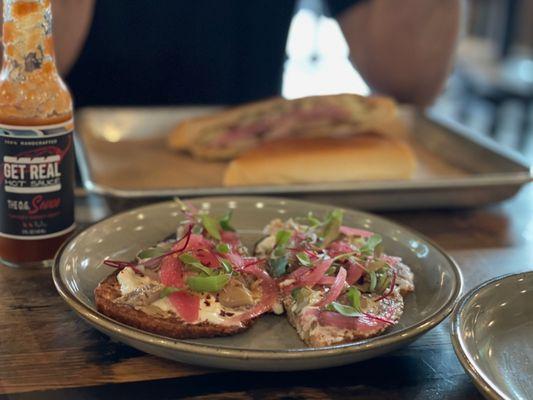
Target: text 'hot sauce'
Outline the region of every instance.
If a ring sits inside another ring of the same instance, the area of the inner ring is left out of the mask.
[[[3,61],[0,78],[0,261],[5,264],[18,266],[31,265],[45,265],[54,255],[60,245],[74,228],[74,207],[73,184],[74,180],[73,131],[73,111],[71,95],[59,75],[55,64],[52,34],[52,17],[50,0],[4,0],[3,15]]]

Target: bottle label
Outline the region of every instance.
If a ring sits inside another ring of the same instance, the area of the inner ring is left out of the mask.
[[[34,240],[50,238],[64,234],[74,229],[74,163],[73,140],[73,120],[61,124],[41,126],[13,126],[0,124],[0,236],[22,240]]]

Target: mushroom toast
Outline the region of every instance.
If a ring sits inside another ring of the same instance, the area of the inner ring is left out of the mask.
[[[254,257],[249,257],[237,234],[230,224],[230,213],[218,219],[184,209],[187,219],[179,226],[176,239],[164,241],[137,254],[136,260],[132,262],[105,260],[104,264],[118,270],[101,282],[94,291],[97,310],[116,320],[143,330],[179,339],[231,335],[245,330],[260,315],[271,310],[277,299],[277,285],[263,269],[258,267],[260,260]]]
[[[409,267],[402,263],[401,258],[385,255],[381,236],[371,232],[342,225],[342,210],[334,210],[323,222],[312,215],[302,219],[274,220],[265,228],[266,237],[256,245],[255,256],[267,259],[267,267],[270,275],[277,279],[281,298],[290,323],[294,326],[302,340],[309,346],[316,347],[352,342],[378,335],[398,322],[403,312],[403,296],[414,290],[413,275]]]

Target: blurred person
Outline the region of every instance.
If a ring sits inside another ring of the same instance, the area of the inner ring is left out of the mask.
[[[287,35],[296,3],[290,0],[206,0],[186,1],[164,0],[52,0],[54,16],[54,37],[59,68],[74,93],[76,106],[95,105],[233,104],[279,95]],[[332,14],[338,21],[349,46],[351,58],[359,72],[374,91],[390,95],[401,101],[426,106],[437,96],[450,69],[459,33],[463,0],[328,0],[327,4]]]

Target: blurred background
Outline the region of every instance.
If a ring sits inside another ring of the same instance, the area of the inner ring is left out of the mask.
[[[463,36],[459,46],[455,67],[442,94],[433,106],[435,112],[464,124],[480,135],[488,135],[498,142],[523,154],[529,161],[533,163],[533,0],[470,0]],[[287,44],[287,59],[285,63],[282,92],[285,97],[293,98],[311,94],[321,94],[341,92],[369,94],[369,89],[349,61],[349,51],[340,29],[335,20],[329,17],[329,13],[322,0],[300,0],[290,28]]]

